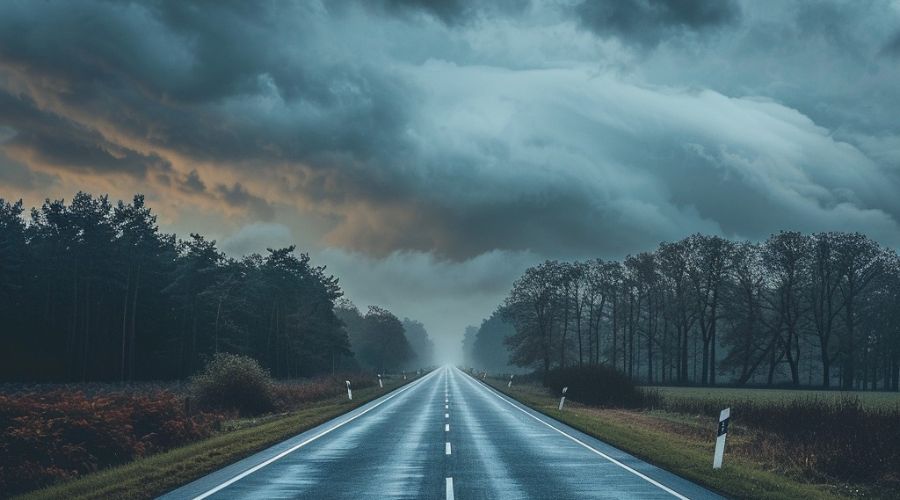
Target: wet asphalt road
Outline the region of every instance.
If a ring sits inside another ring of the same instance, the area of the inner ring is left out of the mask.
[[[721,498],[710,491],[639,460],[563,424],[520,405],[456,369],[447,366],[362,407],[167,494],[166,499],[201,498],[221,499],[232,498],[275,499],[287,498],[338,499],[398,498],[421,499],[589,498],[620,499]]]

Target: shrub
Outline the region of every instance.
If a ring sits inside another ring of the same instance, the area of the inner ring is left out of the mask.
[[[374,386],[377,379],[375,375],[366,373],[345,373],[331,376],[323,376],[310,379],[277,381],[273,386],[273,391],[277,409],[282,410],[289,410],[294,409],[306,403],[339,396],[346,397],[346,389],[345,380],[351,380],[353,390]]]
[[[129,394],[121,392],[87,395],[62,388],[48,391],[21,393],[12,396],[0,394],[0,496],[18,493],[138,458],[185,444],[210,435],[223,418],[219,415],[207,414],[186,415],[183,399],[168,391],[154,391],[143,394]]]
[[[544,377],[544,385],[549,388],[556,394],[560,394],[563,387],[568,387],[567,398],[586,404],[630,408],[653,406],[658,398],[656,393],[648,392],[640,389],[625,375],[613,368],[603,365],[592,366],[559,368],[549,371]]]
[[[219,353],[214,356],[201,372],[191,379],[192,393],[201,407],[223,410],[236,410],[242,415],[257,415],[275,409],[275,399],[272,380],[268,372],[255,360],[247,356]]]

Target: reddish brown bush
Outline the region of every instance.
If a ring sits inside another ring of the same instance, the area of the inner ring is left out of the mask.
[[[82,393],[56,389],[50,391],[0,395],[0,490],[6,494],[14,494],[102,468],[127,462],[136,458],[184,444],[209,435],[223,419],[221,415],[205,413],[187,416],[183,399],[168,391],[156,391],[145,394],[112,393],[88,396]]]
[[[322,400],[327,398],[346,395],[346,389],[345,380],[351,380],[353,390],[374,386],[377,382],[376,375],[353,373],[355,374],[339,374],[332,376],[301,380],[281,381],[274,384],[273,391],[277,407],[282,410],[288,410],[296,408],[305,403]]]

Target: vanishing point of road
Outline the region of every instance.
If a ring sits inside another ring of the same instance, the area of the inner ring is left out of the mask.
[[[530,498],[557,499],[702,499],[721,498],[713,492],[640,460],[557,421],[532,410],[482,384],[454,367],[444,367],[346,414],[184,486],[162,497],[166,499],[276,499],[297,498],[320,499],[508,499]]]

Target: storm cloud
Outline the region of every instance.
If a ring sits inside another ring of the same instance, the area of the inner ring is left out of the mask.
[[[401,0],[320,2],[10,1],[0,7],[0,197],[39,200],[84,189],[126,198],[139,189],[159,208],[165,229],[217,236],[232,254],[296,241],[345,278],[349,296],[360,304],[379,303],[440,330],[440,314],[459,314],[455,325],[480,322],[485,304],[495,304],[521,269],[544,258],[619,257],[698,231],[757,241],[778,230],[861,230],[889,246],[900,247],[900,128],[899,3],[893,0],[800,2],[667,0],[596,1],[552,0],[490,2]],[[509,264],[488,283],[474,276],[500,262]],[[444,291],[408,291],[428,281],[451,283]]]

